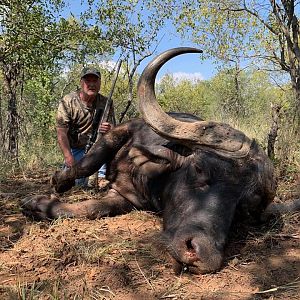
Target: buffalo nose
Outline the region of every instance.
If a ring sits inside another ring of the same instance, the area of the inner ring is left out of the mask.
[[[192,239],[188,239],[187,241],[186,239],[186,246],[188,250],[194,250],[194,248],[192,244]]]
[[[180,251],[182,254],[182,262],[186,264],[191,264],[200,259],[198,256],[196,249],[197,249],[194,240],[193,242],[193,238],[190,238],[183,241],[182,240],[182,245],[179,247],[181,251]]]
[[[187,266],[189,270],[194,269],[192,272],[202,274],[216,271],[220,268],[222,263],[223,257],[221,253],[217,248],[213,240],[202,233],[200,236],[189,237],[181,240],[178,244],[177,250],[179,255],[179,261],[182,267]]]

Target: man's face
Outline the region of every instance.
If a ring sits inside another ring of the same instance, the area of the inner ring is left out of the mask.
[[[100,78],[99,78],[96,76],[91,74],[83,77],[80,82],[81,84],[81,88],[83,93],[87,94],[89,96],[96,96],[100,89]]]

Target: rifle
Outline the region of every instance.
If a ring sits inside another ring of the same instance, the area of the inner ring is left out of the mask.
[[[120,60],[117,66],[115,75],[112,82],[112,86],[104,109],[98,109],[96,110],[92,125],[92,131],[90,135],[89,134],[89,139],[86,145],[85,150],[85,155],[89,151],[92,146],[96,141],[98,137],[103,135],[100,132],[98,136],[98,128],[103,122],[107,122],[109,117],[109,113],[111,109],[112,105],[112,97],[116,83],[121,66],[122,62],[122,60]],[[115,126],[115,118],[113,122]],[[100,122],[100,118],[101,116],[101,120]]]

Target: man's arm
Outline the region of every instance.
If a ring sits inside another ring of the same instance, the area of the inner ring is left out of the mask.
[[[60,147],[63,153],[64,158],[65,160],[65,164],[69,167],[73,166],[75,162],[73,155],[72,156],[70,145],[67,134],[69,129],[67,128],[62,128],[58,127],[56,128],[57,134],[57,139]]]

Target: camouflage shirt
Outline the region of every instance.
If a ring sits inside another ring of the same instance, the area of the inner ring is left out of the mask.
[[[64,98],[59,102],[56,119],[56,124],[57,128],[68,128],[68,137],[71,148],[84,148],[88,141],[90,135],[92,131],[92,125],[96,109],[100,109],[104,110],[106,104],[107,98],[99,93],[92,107],[88,107],[85,103],[80,100],[79,92],[73,92],[63,97]],[[113,106],[109,114],[109,118],[108,122],[113,124],[114,115]]]

